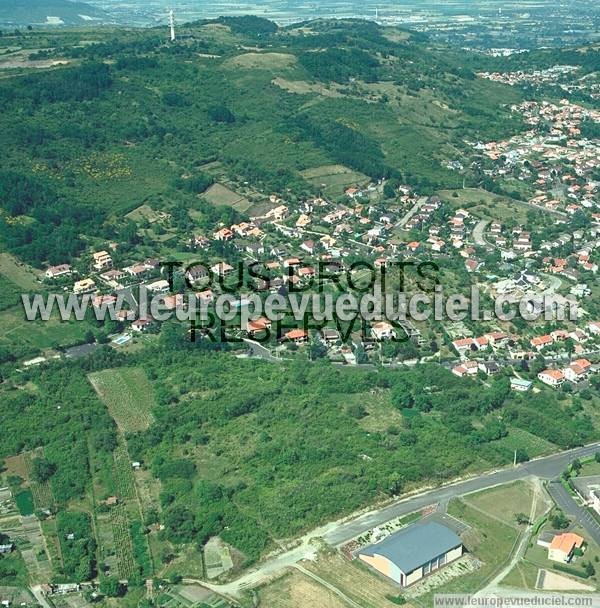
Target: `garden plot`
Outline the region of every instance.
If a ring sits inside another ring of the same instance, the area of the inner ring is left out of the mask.
[[[225,186],[219,183],[215,183],[207,190],[202,195],[202,197],[211,203],[217,206],[229,206],[243,213],[244,213],[250,208],[252,204],[248,199]]]
[[[121,431],[125,433],[147,430],[154,419],[151,412],[154,402],[153,389],[142,368],[125,367],[93,373],[88,375],[89,380]]]

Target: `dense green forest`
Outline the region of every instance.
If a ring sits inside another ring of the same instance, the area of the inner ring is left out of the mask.
[[[60,542],[63,567],[63,574],[67,580],[73,580],[79,582],[89,580],[95,575],[95,553],[96,547],[92,530],[91,519],[87,513],[68,511],[60,511],[57,516],[57,529]]]

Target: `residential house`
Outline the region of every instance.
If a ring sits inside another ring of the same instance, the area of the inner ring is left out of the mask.
[[[388,322],[383,321],[375,323],[371,326],[371,334],[374,339],[380,341],[396,337],[396,333],[393,326]]]
[[[304,241],[300,246],[300,250],[301,249],[306,252],[310,255],[313,255],[315,251],[315,245],[314,241],[310,240],[306,240],[308,241]]]
[[[479,370],[483,371],[487,376],[498,374],[501,368],[495,361],[485,361],[479,363]]]
[[[563,384],[565,377],[564,373],[560,370],[556,369],[546,369],[538,374],[538,379],[542,382],[552,387],[557,387]]]
[[[230,275],[234,269],[231,265],[226,262],[222,261],[212,266],[210,269],[213,275],[224,277]]]
[[[280,221],[286,218],[289,214],[288,208],[284,205],[280,205],[268,211],[265,215],[266,218],[271,219],[275,221]]]
[[[295,342],[297,344],[305,343],[308,339],[308,333],[303,329],[297,328],[299,329],[293,329],[287,332],[284,336],[285,339],[289,341]]]
[[[329,328],[323,328],[320,333],[322,338],[325,342],[329,344],[340,340],[340,334],[338,330]]]
[[[266,251],[262,242],[251,242],[246,245],[245,250],[248,254],[255,257],[263,255]]]
[[[111,256],[105,251],[100,251],[92,254],[93,260],[93,268],[98,271],[101,271],[112,267],[113,263]]]
[[[571,532],[564,533],[555,535],[548,549],[548,559],[552,561],[564,563],[570,562],[577,549],[584,552],[584,546],[585,540],[580,536]]]
[[[69,276],[72,272],[71,266],[67,264],[60,264],[62,265],[52,266],[47,269],[44,276],[48,279],[54,279],[58,278],[62,276]]]
[[[228,227],[224,227],[213,234],[213,238],[218,241],[226,242],[231,240],[235,237],[233,233]]]
[[[574,361],[567,367],[563,370],[566,381],[567,380],[575,383],[580,382],[586,379],[591,370],[592,366],[591,362],[586,359],[578,359]]]
[[[452,342],[453,347],[459,355],[463,354],[470,351],[473,344],[473,338],[460,338]]]
[[[125,278],[126,274],[124,271],[116,269],[112,269],[104,273],[100,274],[100,278],[104,281],[109,284],[115,284],[122,279]]]
[[[91,278],[87,278],[74,282],[73,293],[79,295],[79,294],[90,293],[96,289],[96,284]]]
[[[147,290],[155,294],[167,293],[170,288],[169,281],[161,279],[148,284],[145,286]]]
[[[202,265],[194,265],[188,269],[185,275],[186,279],[191,283],[197,282],[207,278],[210,275],[206,267]]]
[[[475,361],[467,361],[455,367],[451,370],[453,374],[459,377],[472,376],[477,374],[478,370],[478,363]]]
[[[133,331],[139,332],[143,332],[147,330],[151,326],[152,322],[148,319],[141,318],[132,322],[131,327]]]
[[[248,320],[246,326],[246,331],[250,336],[254,336],[255,334],[264,332],[270,330],[272,324],[270,320],[264,317],[260,317],[260,318],[252,320]]]
[[[542,336],[535,337],[530,340],[530,345],[538,351],[540,351],[544,348],[552,344],[553,344],[553,338],[549,335],[544,335]]]
[[[202,291],[195,294],[198,303],[202,306],[207,306],[214,301],[214,293],[209,289]]]
[[[510,389],[519,392],[527,392],[531,389],[533,384],[531,381],[520,378],[514,377],[510,379]]]

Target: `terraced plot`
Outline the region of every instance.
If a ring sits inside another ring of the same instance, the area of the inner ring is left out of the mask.
[[[142,368],[125,367],[93,373],[88,376],[90,382],[109,411],[120,430],[124,433],[146,430],[154,420],[151,411],[154,404],[154,397],[152,388]]]
[[[116,506],[111,509],[111,521],[113,533],[117,565],[119,576],[127,578],[131,576],[135,571],[135,563],[133,551],[133,546],[127,514],[125,506],[121,504]]]

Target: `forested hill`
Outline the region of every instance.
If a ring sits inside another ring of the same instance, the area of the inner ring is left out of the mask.
[[[33,32],[5,35],[0,40],[2,48],[18,48],[33,61],[68,63],[48,70],[11,69],[0,82],[3,165],[22,190],[37,192],[16,210],[10,196],[14,183],[3,185],[9,192],[0,202],[0,239],[6,248],[36,266],[67,261],[82,252],[86,234],[110,239],[124,231],[123,215],[148,198],[158,207],[197,205],[196,193],[178,189],[182,176],[196,176],[206,163],[216,161],[229,178],[247,182],[259,193],[288,192],[291,197],[317,193],[318,187],[306,181],[300,171],[336,162],[374,178],[393,176],[406,180],[426,194],[439,187],[455,187],[462,178],[445,168],[448,160],[460,156],[464,141],[499,137],[518,128],[506,105],[519,100],[519,94],[511,88],[478,79],[440,49],[432,48],[422,36],[361,21],[318,21],[281,29],[269,21],[254,17],[226,18],[178,27],[176,43],[169,44],[166,29]],[[43,226],[36,198],[49,196],[61,212]],[[40,250],[39,231],[43,232],[45,244]]]
[[[73,25],[89,24],[91,22],[109,22],[109,15],[101,9],[86,3],[72,0],[13,0],[0,3],[0,25],[15,26],[21,26],[42,25],[47,23]]]

